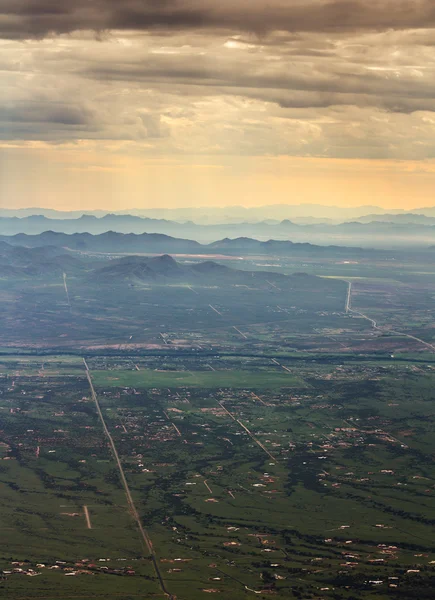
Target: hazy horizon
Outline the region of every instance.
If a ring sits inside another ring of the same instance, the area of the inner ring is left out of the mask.
[[[365,210],[377,209],[381,210],[380,214],[391,212],[400,214],[407,213],[412,213],[419,210],[427,210],[435,208],[435,201],[426,205],[421,205],[400,207],[395,205],[384,205],[378,203],[335,204],[331,202],[323,202],[319,198],[318,201],[306,202],[275,202],[252,204],[235,203],[203,204],[186,204],[178,206],[140,205],[125,207],[114,207],[89,205],[83,208],[74,208],[58,207],[52,204],[24,204],[20,206],[5,203],[0,205],[0,211],[34,211],[41,210],[59,213],[95,213],[116,214],[121,213],[128,214],[137,211],[143,212],[160,211],[176,212],[186,210],[222,210],[229,209],[253,211],[270,207],[277,208],[307,208],[307,216],[309,213],[309,209],[318,207],[356,211],[360,209]],[[367,214],[362,212],[361,216]]]

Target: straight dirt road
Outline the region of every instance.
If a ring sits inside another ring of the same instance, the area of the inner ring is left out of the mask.
[[[348,288],[345,306],[345,312],[348,313],[349,313],[350,309],[351,295],[352,287],[352,283],[350,282],[348,282]]]
[[[218,401],[217,402],[219,405],[231,419],[237,423],[251,438],[273,461],[277,460],[267,449],[242,422],[238,419],[224,406],[222,402]]]
[[[67,278],[66,273],[63,273],[63,279],[64,287],[67,299],[67,302],[70,310],[71,312],[71,307],[69,293],[67,283]]]
[[[83,508],[86,521],[87,527],[88,529],[92,529],[88,507],[85,505]]]

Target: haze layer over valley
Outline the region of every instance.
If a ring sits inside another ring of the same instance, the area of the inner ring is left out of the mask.
[[[435,9],[431,0],[0,0],[0,597],[9,600],[355,600],[430,600],[435,590],[435,54]]]

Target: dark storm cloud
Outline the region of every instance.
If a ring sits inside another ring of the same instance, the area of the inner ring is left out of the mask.
[[[337,105],[376,106],[394,112],[410,112],[435,109],[435,85],[432,80],[404,73],[401,77],[385,76],[384,70],[371,70],[356,64],[349,66],[331,64],[327,68],[320,63],[307,71],[306,64],[297,65],[281,61],[273,65],[262,62],[237,62],[237,58],[220,63],[215,58],[211,59],[204,56],[187,58],[175,55],[154,55],[147,60],[120,66],[105,64],[86,66],[81,73],[88,78],[105,81],[136,82],[142,84],[160,86],[167,85],[172,87],[175,94],[183,93],[175,85],[193,87],[200,94],[216,93],[245,96],[279,104],[282,108],[325,107]]]
[[[18,102],[13,104],[7,103],[0,104],[0,140],[21,139],[38,140],[45,139],[50,140],[74,138],[85,135],[95,135],[100,126],[96,112],[84,106],[46,100],[44,101],[34,101]]]
[[[133,152],[155,154],[213,154],[432,158],[435,154],[435,42],[435,0],[371,0],[201,0],[0,0],[0,39],[0,60],[2,93],[0,97],[0,140],[8,142],[32,140],[58,144],[90,143],[115,152]]]
[[[0,35],[5,38],[18,39],[45,37],[52,33],[66,33],[81,30],[137,30],[141,31],[158,28],[165,30],[198,29],[222,29],[251,31],[261,33],[276,30],[291,32],[310,31],[314,32],[428,28],[435,26],[435,6],[432,0],[223,0],[0,0]]]
[[[48,124],[72,126],[90,126],[94,120],[94,116],[92,112],[81,107],[70,105],[59,105],[36,102],[29,104],[20,104],[12,106],[0,106],[0,122],[23,123],[40,123],[46,125]]]

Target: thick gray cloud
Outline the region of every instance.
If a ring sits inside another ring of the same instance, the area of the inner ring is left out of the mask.
[[[304,32],[326,32],[422,28],[434,27],[435,23],[435,8],[433,0],[202,0],[0,0],[0,35],[5,38],[17,39],[40,38],[53,33],[58,34],[90,29],[101,32],[107,30],[129,30],[144,31],[152,29],[172,30],[191,29],[222,29],[263,33],[271,31]]]
[[[81,127],[85,128],[92,124],[94,117],[93,112],[80,106],[64,103],[57,104],[56,102],[44,103],[36,101],[30,104],[24,104],[6,105],[0,106],[0,122],[23,123],[37,123]]]
[[[391,158],[435,158],[435,7],[432,2],[367,0],[334,2],[315,0],[220,0],[94,0],[63,2],[59,0],[0,0],[0,138],[8,143],[40,140],[57,144],[92,143],[138,153],[163,156],[172,154],[267,155]]]

